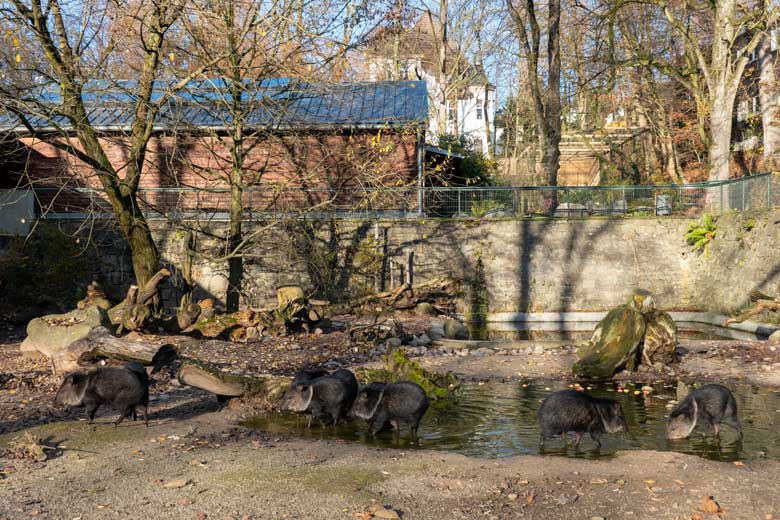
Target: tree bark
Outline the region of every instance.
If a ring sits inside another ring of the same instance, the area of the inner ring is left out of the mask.
[[[125,307],[129,304],[137,304],[144,305],[148,304],[150,300],[158,294],[159,285],[172,274],[168,269],[163,268],[150,278],[139,292],[136,287],[137,294],[132,294],[135,298],[135,302],[128,302],[127,298],[123,301],[108,311],[109,318],[114,325],[120,323]],[[128,296],[131,294],[129,290]]]

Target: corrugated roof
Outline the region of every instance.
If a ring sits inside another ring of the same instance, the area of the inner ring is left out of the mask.
[[[250,127],[274,129],[309,128],[377,128],[390,126],[401,127],[425,125],[428,115],[426,85],[424,81],[396,81],[323,84],[301,83],[282,78],[245,83],[242,94],[242,105],[246,122]],[[234,115],[229,111],[231,98],[223,80],[192,82],[164,102],[155,124],[158,130],[196,128],[230,128]],[[124,130],[130,127],[133,117],[135,82],[125,81],[110,85],[96,81],[84,86],[83,98],[91,124],[100,130]],[[0,114],[0,131],[27,131],[13,112],[14,108],[25,113],[33,128],[38,131],[71,128],[70,122],[56,112],[59,101],[59,91],[45,90],[38,93],[34,103],[21,101]],[[160,100],[171,83],[159,82],[155,88],[153,99]]]

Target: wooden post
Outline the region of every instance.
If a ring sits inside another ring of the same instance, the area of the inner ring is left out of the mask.
[[[410,251],[407,256],[406,277],[405,281],[410,287],[413,286],[413,278],[414,252]]]
[[[395,273],[395,263],[393,259],[389,259],[389,263],[390,285],[390,289],[393,289],[395,286],[395,279],[394,281]]]

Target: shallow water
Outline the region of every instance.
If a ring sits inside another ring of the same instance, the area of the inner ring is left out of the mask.
[[[576,342],[588,340],[591,336],[598,322],[489,322],[485,323],[467,322],[471,340],[509,341],[528,340],[563,340]],[[696,322],[681,322],[676,322],[679,337],[687,339],[713,340],[720,339],[752,340],[767,339],[759,337],[753,333]]]
[[[573,446],[573,437],[569,437],[568,448],[559,437],[546,440],[544,448],[540,449],[536,412],[542,400],[553,391],[568,388],[568,384],[557,381],[531,381],[527,383],[465,383],[461,397],[448,403],[433,405],[423,419],[417,441],[411,441],[406,434],[397,439],[392,432],[383,432],[374,438],[366,436],[366,422],[357,420],[335,428],[317,425],[307,430],[305,418],[283,414],[257,417],[248,421],[244,425],[275,433],[286,433],[305,438],[331,439],[336,438],[381,447],[412,449],[418,448],[450,451],[485,458],[500,458],[523,454],[548,454],[587,458],[610,457],[620,450],[646,449],[684,452],[716,460],[780,459],[780,392],[746,385],[731,387],[737,400],[745,438],[739,441],[735,432],[724,425],[719,442],[711,437],[704,437],[697,431],[687,440],[669,441],[664,438],[665,421],[670,409],[667,405],[676,397],[676,386],[659,384],[652,385],[655,391],[647,396],[634,394],[641,386],[627,385],[628,393],[616,393],[617,385],[613,383],[592,387],[588,394],[611,397],[620,400],[631,433],[604,435],[600,451],[589,437],[584,436],[579,448]]]

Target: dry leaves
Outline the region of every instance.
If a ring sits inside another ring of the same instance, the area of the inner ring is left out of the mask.
[[[719,504],[711,497],[703,497],[699,510],[707,514],[720,514],[724,512],[721,508]]]

